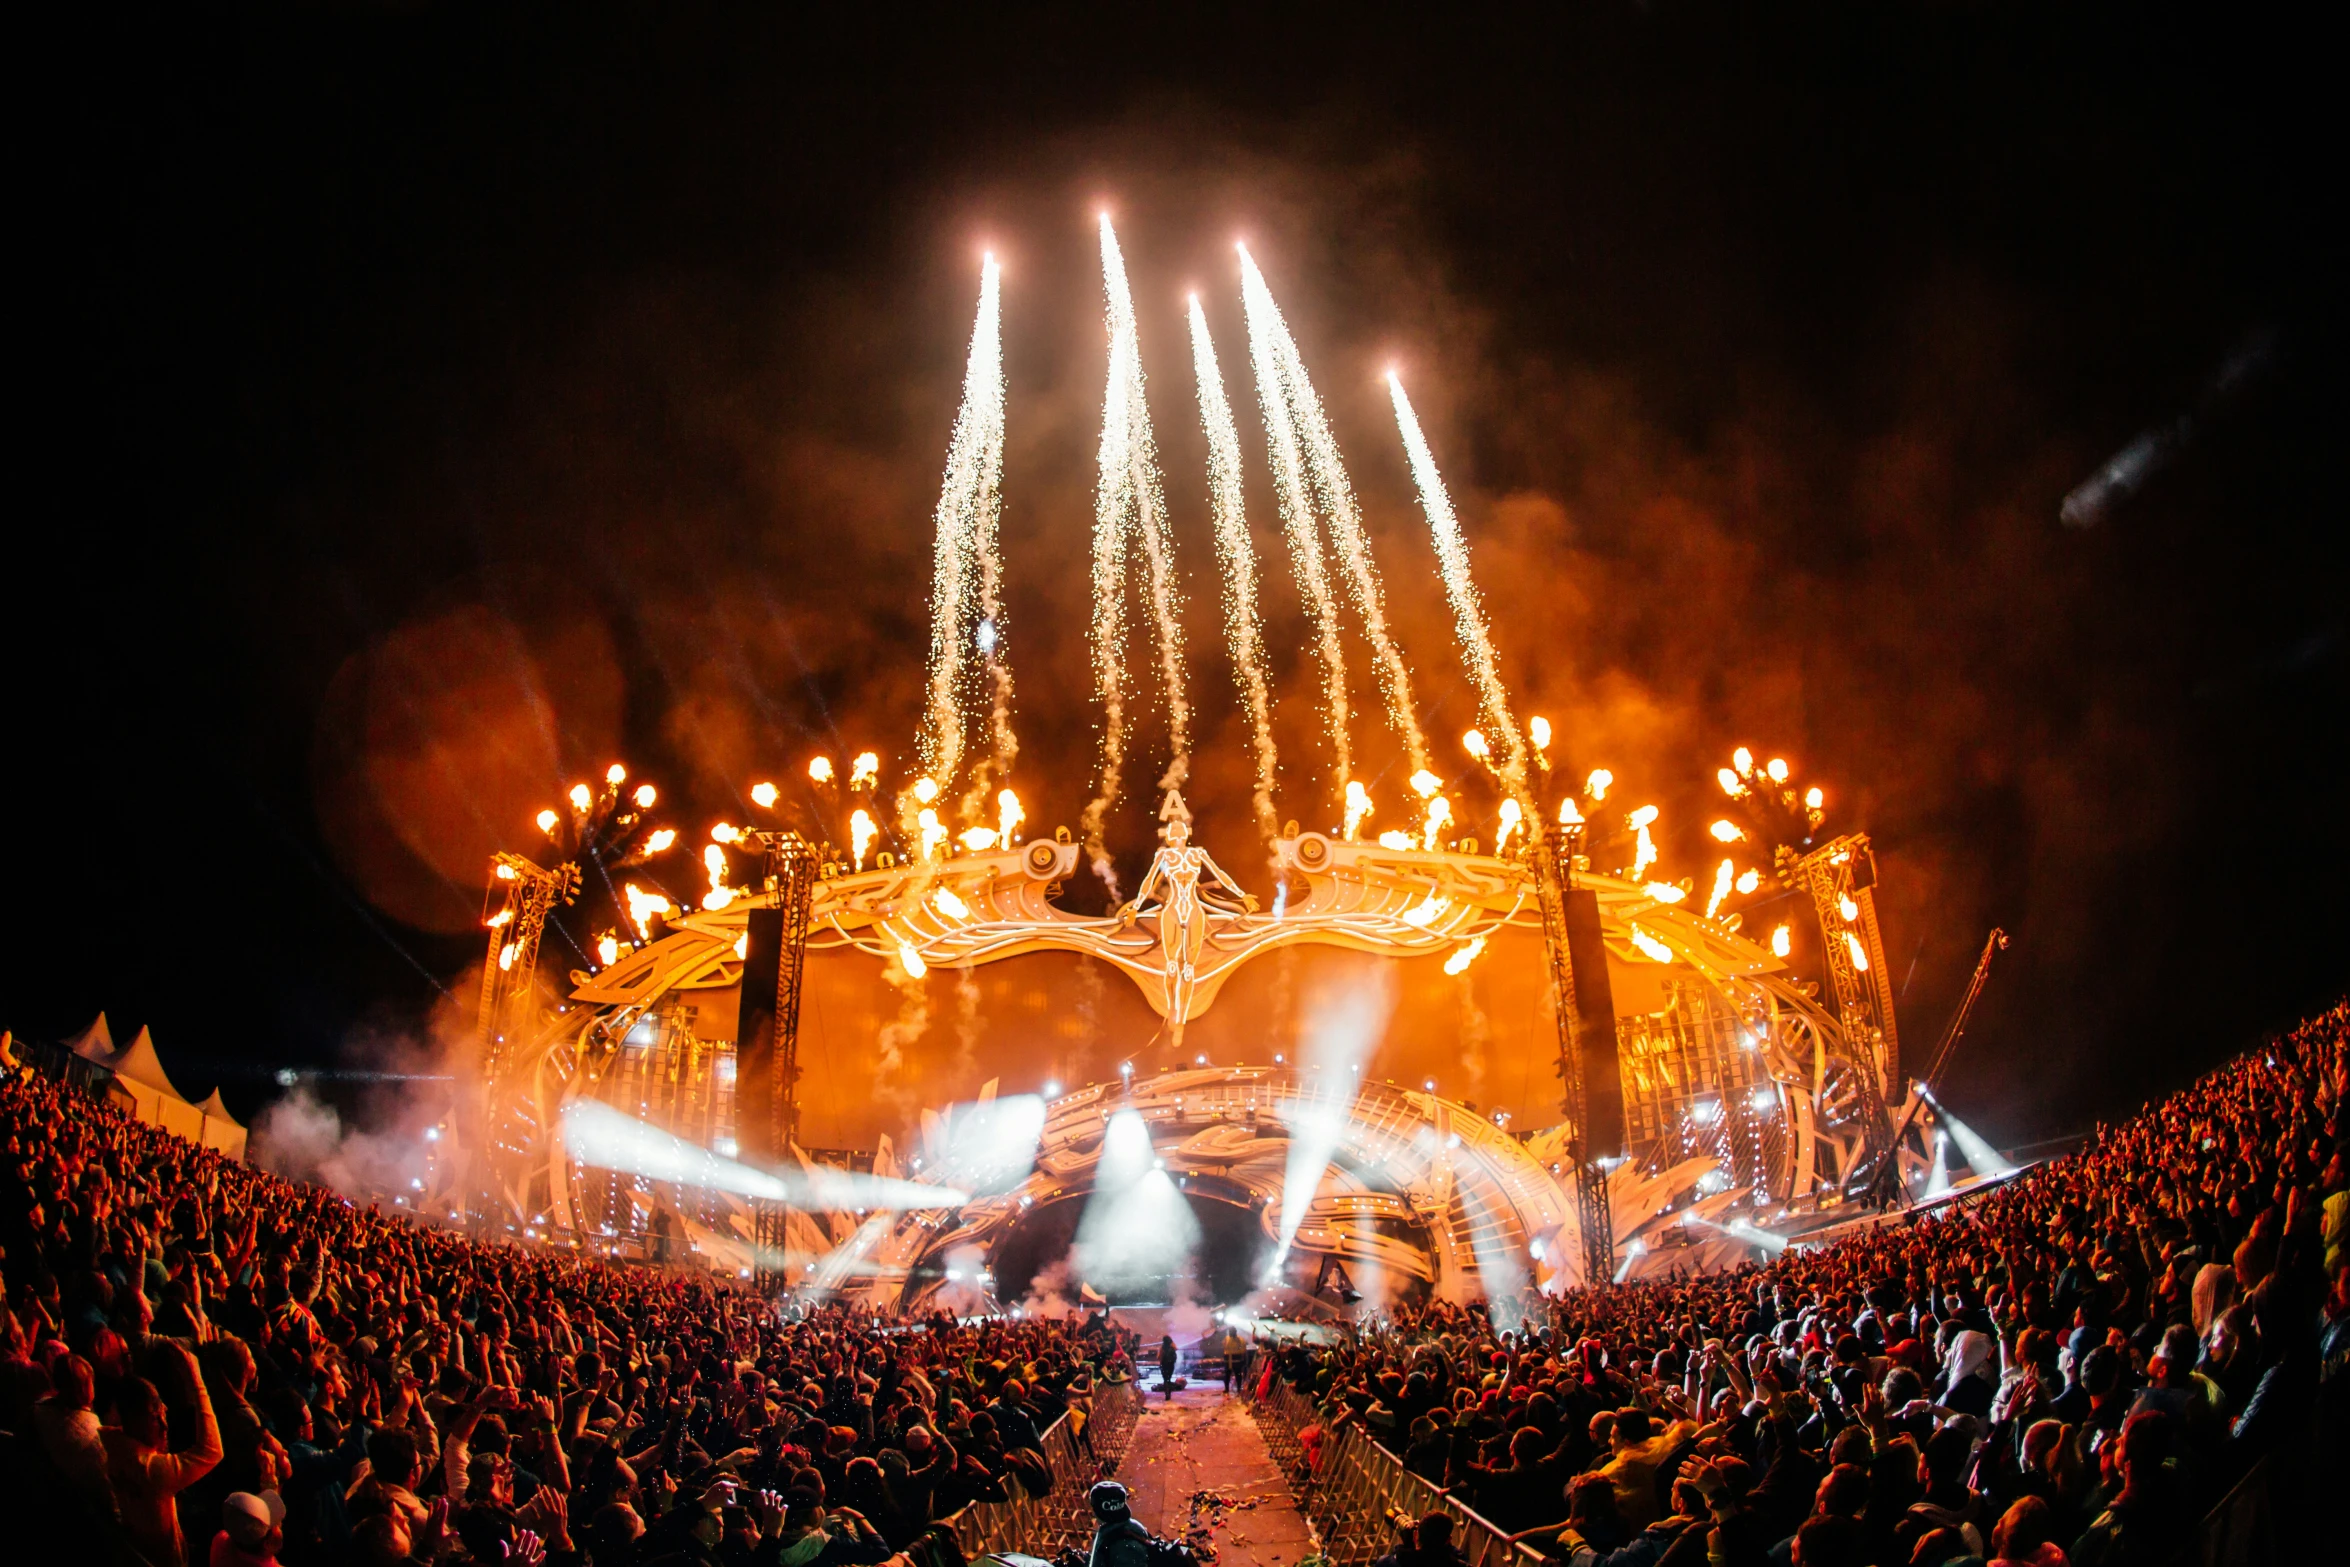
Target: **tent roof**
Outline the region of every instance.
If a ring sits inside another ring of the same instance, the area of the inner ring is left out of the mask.
[[[143,1025],[137,1035],[109,1065],[116,1074],[128,1078],[185,1103],[187,1099],[168,1078],[156,1053],[149,1029]]]
[[[110,1065],[117,1052],[106,1016],[102,1011],[90,1026],[79,1036],[67,1042],[70,1049],[78,1055],[102,1065]]]
[[[217,1086],[208,1098],[197,1107],[208,1117],[222,1121],[243,1130],[243,1123],[238,1122],[226,1109],[221,1098],[220,1090]]]

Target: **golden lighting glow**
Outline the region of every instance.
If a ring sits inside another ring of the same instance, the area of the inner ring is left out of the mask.
[[[963,831],[958,840],[967,851],[978,853],[993,848],[998,840],[997,830],[989,827],[974,827]]]
[[[623,764],[616,762],[608,767],[605,778],[607,784],[615,788],[626,780],[627,772]]]
[[[971,914],[970,906],[951,889],[942,887],[937,890],[933,901],[939,912],[949,919],[959,921],[969,918]]]
[[[925,807],[919,814],[917,819],[920,838],[920,854],[923,859],[934,859],[949,837],[949,831],[942,823],[935,809]]]
[[[633,793],[633,801],[639,809],[650,809],[656,802],[658,795],[656,788],[650,782],[639,786]]]
[[[1472,729],[1464,734],[1462,742],[1464,749],[1472,756],[1480,760],[1486,760],[1490,754],[1490,749],[1486,738],[1480,730]]]
[[[1481,935],[1457,949],[1447,957],[1443,966],[1446,974],[1456,976],[1466,971],[1482,953],[1486,944],[1486,937]]]
[[[1500,853],[1523,823],[1523,810],[1514,796],[1503,800],[1499,809],[1499,824],[1495,845],[1496,854]]]
[[[878,785],[879,759],[877,754],[871,751],[865,751],[853,758],[850,785],[852,790],[863,789],[870,790]]]
[[[1409,782],[1411,787],[1417,795],[1424,799],[1433,796],[1441,787],[1443,781],[1427,769],[1423,768],[1412,773]]]
[[[1866,972],[1870,966],[1866,952],[1855,933],[1847,931],[1843,933],[1850,957],[1856,970]]]
[[[1432,853],[1439,847],[1441,831],[1451,822],[1453,813],[1449,802],[1442,794],[1429,798],[1423,834],[1423,849]]]
[[[997,840],[1007,848],[1017,841],[1016,832],[1025,820],[1024,809],[1015,791],[1007,787],[1001,790],[997,797],[998,817]]]
[[[1722,904],[1729,895],[1735,882],[1735,869],[1733,861],[1726,859],[1718,865],[1706,910],[1707,918],[1716,917]]]
[[[1687,897],[1687,890],[1673,883],[1659,882],[1649,882],[1643,885],[1644,893],[1660,902],[1677,905]]]
[[[1636,924],[1629,928],[1629,938],[1633,946],[1642,954],[1654,962],[1671,963],[1674,958],[1672,948]]]
[[[1848,922],[1858,919],[1860,912],[1859,905],[1849,894],[1839,895],[1838,908],[1840,916]]]
[[[1771,779],[1777,783],[1784,783],[1789,776],[1790,767],[1784,758],[1773,758],[1767,763],[1766,770]]]
[[[608,931],[599,936],[596,943],[596,949],[600,964],[608,967],[618,960],[620,953],[620,944],[615,934]]]
[[[742,836],[741,832],[729,823],[721,821],[714,824],[710,830],[710,837],[714,842],[722,844],[739,841]]]
[[[830,783],[835,775],[833,761],[827,756],[819,755],[812,758],[807,765],[807,774],[812,781],[818,784]]]
[[[656,854],[666,851],[676,840],[677,834],[674,828],[663,827],[652,832],[645,841],[644,852],[648,854]]]
[[[1815,786],[1807,791],[1804,797],[1806,806],[1815,811],[1822,809],[1824,805],[1824,792],[1822,788]]]
[[[1547,718],[1537,715],[1529,718],[1528,731],[1531,742],[1537,751],[1546,751],[1552,741],[1552,728]]]
[[[908,977],[917,980],[923,979],[927,972],[927,966],[919,953],[910,942],[901,941],[898,947],[898,957],[901,966]]]
[[[1399,830],[1388,830],[1380,834],[1378,840],[1381,846],[1393,850],[1412,850],[1418,848],[1418,841],[1409,833]]]
[[[1712,823],[1708,830],[1712,837],[1723,843],[1732,843],[1744,840],[1747,835],[1736,824],[1726,819],[1720,819]]]
[[[1737,892],[1743,895],[1750,895],[1756,891],[1760,883],[1760,876],[1757,870],[1749,868],[1738,875],[1735,885]]]
[[[773,809],[780,797],[780,790],[773,782],[763,782],[754,785],[750,790],[749,794],[754,803],[763,809]]]
[[[1783,959],[1789,956],[1791,949],[1791,926],[1783,923],[1774,928],[1770,938],[1770,946],[1774,955]]]
[[[568,798],[575,809],[581,812],[587,812],[593,805],[593,795],[586,783],[577,783],[569,792]]]
[[[543,809],[535,818],[536,824],[541,831],[552,837],[560,819],[558,813],[551,809]]]
[[[1407,909],[1399,916],[1405,923],[1425,929],[1450,907],[1450,898],[1431,892],[1419,903]]]
[[[878,830],[872,817],[866,810],[861,808],[853,811],[850,823],[853,857],[857,870],[862,870],[869,849],[878,835]]]
[[[941,788],[935,779],[925,776],[916,780],[912,791],[915,799],[921,804],[929,805],[937,801]]]
[[[1742,746],[1735,748],[1732,761],[1738,773],[1742,776],[1751,776],[1754,770],[1754,759],[1750,748]]]
[[[1361,780],[1349,779],[1346,786],[1343,837],[1348,842],[1355,841],[1362,822],[1375,813],[1373,803]]]
[[[1615,783],[1615,776],[1609,769],[1601,768],[1592,771],[1587,779],[1586,792],[1595,802],[1604,802],[1608,789]]]

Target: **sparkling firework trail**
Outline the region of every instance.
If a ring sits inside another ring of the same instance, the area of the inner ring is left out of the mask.
[[[993,679],[996,700],[995,741],[999,765],[1010,765],[1009,672],[997,648],[993,617],[1000,615],[1000,562],[995,544],[1001,496],[1005,406],[1001,364],[999,269],[991,255],[983,263],[980,302],[967,365],[963,400],[952,435],[935,521],[936,532],[932,597],[933,617],[926,721],[919,741],[923,771],[933,778],[952,779],[960,768],[968,739],[964,698],[978,656]],[[990,624],[989,651],[979,655],[981,623]]]
[[[1335,598],[1330,589],[1304,461],[1294,423],[1285,397],[1275,334],[1282,330],[1268,292],[1260,303],[1257,292],[1243,287],[1252,368],[1266,431],[1279,508],[1295,574],[1315,621],[1317,650],[1324,675],[1324,710],[1333,748],[1335,790],[1351,802],[1355,781],[1352,775],[1349,694]],[[1243,247],[1244,282],[1254,271]]]
[[[1224,579],[1224,605],[1227,636],[1252,726],[1256,767],[1252,803],[1262,837],[1269,847],[1279,832],[1272,797],[1277,763],[1257,603],[1256,561],[1244,511],[1238,436],[1204,315],[1196,295],[1189,301],[1189,321],[1201,415],[1208,443],[1211,509],[1214,535]]]
[[[1122,784],[1125,715],[1124,596],[1125,561],[1133,540],[1139,540],[1146,567],[1145,589],[1154,619],[1160,677],[1168,712],[1170,759],[1159,785],[1162,791],[1179,789],[1188,777],[1190,712],[1184,678],[1178,595],[1173,579],[1172,542],[1150,426],[1131,294],[1114,230],[1105,213],[1100,226],[1110,357],[1099,458],[1093,567],[1095,671],[1105,710],[1103,765],[1100,789],[1081,819],[1088,851],[1097,872],[1115,895],[1116,887],[1103,833],[1103,821]]]
[[[1503,740],[1502,779],[1513,795],[1527,795],[1527,746],[1511,712],[1470,565],[1466,544],[1435,461],[1398,374],[1388,374],[1393,405],[1434,542],[1461,647],[1478,687],[1487,721],[1499,730]]]
[[[1264,279],[1243,246],[1241,256],[1245,302],[1251,326],[1253,352],[1260,317],[1281,394],[1293,422],[1321,513],[1327,522],[1356,607],[1373,650],[1392,721],[1405,742],[1410,765],[1417,771],[1429,765],[1429,751],[1415,713],[1408,669],[1387,627],[1382,590],[1360,515],[1334,436],[1300,355]]]

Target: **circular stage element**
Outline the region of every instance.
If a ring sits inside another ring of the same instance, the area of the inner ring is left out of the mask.
[[[1462,1103],[1363,1076],[1350,1064],[1322,1068],[1252,1067],[1185,1070],[1120,1084],[1091,1086],[1049,1102],[996,1101],[947,1131],[945,1155],[922,1177],[976,1193],[960,1210],[905,1214],[874,1228],[862,1256],[841,1256],[839,1284],[890,1310],[1093,1302],[1233,1304],[1258,1289],[1292,1288],[1333,1303],[1435,1296],[1467,1302],[1550,1283],[1578,1243],[1571,1194],[1526,1145]]]

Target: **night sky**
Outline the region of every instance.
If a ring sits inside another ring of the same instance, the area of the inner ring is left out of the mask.
[[[1736,743],[1790,756],[1878,846],[1907,1040],[1930,1045],[1992,923],[2014,934],[1943,1097],[1996,1138],[2018,1144],[2129,1106],[2331,999],[2350,982],[2350,579],[2342,540],[2338,179],[2319,50],[2282,22],[2033,7],[1812,7],[1792,21],[1660,3],[1482,23],[1440,7],[1292,24],[1196,10],[1104,33],[1095,13],[889,12],[866,37],[661,8],[600,20],[412,5],[168,14],[57,48],[51,108],[19,142],[27,379],[10,568],[12,868],[0,935],[0,1026],[55,1039],[106,1010],[120,1038],[147,1022],[185,1090],[253,1107],[279,1064],[367,1063],[463,990],[488,849],[532,847],[529,813],[617,755],[664,788],[689,839],[817,749],[911,751],[933,505],[985,246],[1003,257],[1010,434],[1004,529],[1031,815],[1073,824],[1090,782],[1083,576],[1103,361],[1094,211],[1121,225],[1188,594],[1205,836],[1228,865],[1249,863],[1242,740],[1220,643],[1181,295],[1202,290],[1235,398],[1283,691],[1284,814],[1324,818],[1297,599],[1280,553],[1229,248],[1245,237],[1287,311],[1361,489],[1431,733],[1450,743],[1472,710],[1378,374],[1402,366],[1466,524],[1512,688],[1560,727],[1562,756],[1665,806],[1668,871],[1704,878],[1713,771]],[[2066,494],[2149,432],[2163,456],[2081,528],[2059,522]],[[1377,771],[1394,751],[1359,672],[1357,742]],[[1148,808],[1130,802],[1120,847],[1142,853]]]

